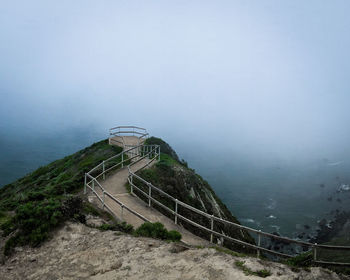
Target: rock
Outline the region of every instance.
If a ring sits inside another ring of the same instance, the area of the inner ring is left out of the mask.
[[[106,224],[106,220],[105,222],[102,218],[90,215],[87,215],[86,218],[86,225],[93,227],[98,227],[104,224]]]
[[[172,253],[178,253],[188,250],[189,248],[185,246],[179,244],[173,243],[172,246],[169,251]]]

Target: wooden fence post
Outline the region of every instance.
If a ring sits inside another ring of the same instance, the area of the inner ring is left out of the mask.
[[[87,173],[85,173],[84,182],[84,194],[88,193],[87,192]]]
[[[151,184],[149,183],[147,184],[149,188],[149,195],[148,202],[148,206],[151,207],[151,192],[152,188],[151,190]]]
[[[177,224],[178,220],[177,213],[178,215],[178,199],[175,199],[175,224]]]
[[[213,232],[214,226],[214,221],[213,217],[215,216],[211,215],[211,229]],[[210,239],[210,243],[213,243],[213,234],[211,231]]]
[[[257,232],[258,236],[258,247],[262,246],[261,245],[261,235],[260,234],[261,230],[259,230],[258,234]],[[259,259],[260,255],[260,248],[258,248],[257,251],[257,256]]]
[[[103,180],[105,180],[105,162],[104,160],[102,164],[103,170]]]

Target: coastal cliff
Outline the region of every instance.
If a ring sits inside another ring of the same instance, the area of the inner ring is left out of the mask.
[[[206,181],[192,169],[188,167],[185,161],[180,161],[178,156],[174,150],[165,142],[161,138],[151,137],[147,139],[146,144],[155,144],[160,145],[162,153],[160,157],[160,161],[151,167],[138,172],[140,176],[173,197],[204,212],[234,223],[239,224],[239,221],[231,213]],[[254,244],[254,239],[244,230],[237,229],[233,226],[229,226],[215,221],[214,226],[214,230],[249,243]],[[182,207],[178,207],[178,213],[188,218],[205,227],[210,228],[210,220],[199,214]],[[179,223],[188,230],[208,240],[210,239],[210,235],[207,231],[202,230],[183,220],[179,220]],[[214,242],[229,248],[242,251],[253,252],[249,249],[230,242],[223,242],[223,240],[214,238]],[[158,193],[154,193],[153,196],[159,201],[174,211],[174,203]],[[152,206],[162,213],[172,218],[172,214],[155,204]],[[145,186],[136,180],[136,184],[145,191],[148,191]],[[135,194],[147,201],[144,197],[135,190]]]
[[[108,145],[108,140],[103,140],[71,155],[40,168],[35,171],[0,189],[0,248],[1,252],[0,265],[0,272],[2,279],[141,279],[163,278],[170,279],[257,279],[264,276],[273,279],[349,279],[320,268],[296,268],[283,264],[266,261],[249,256],[250,249],[215,238],[212,247],[196,248],[178,242],[172,243],[138,236],[130,225],[118,224],[110,214],[99,209],[88,202],[83,194],[84,174],[102,161],[120,152],[121,148]],[[140,171],[139,175],[172,196],[204,212],[238,224],[239,222],[216,195],[208,183],[192,169],[188,167],[185,161],[181,161],[174,150],[165,141],[151,136],[145,143],[161,145],[160,161],[151,167]],[[229,236],[251,243],[255,241],[246,231],[216,223],[213,229]],[[180,208],[178,213],[191,219],[208,228],[208,220],[197,214]],[[179,220],[179,224],[190,231],[208,240],[211,236],[205,231],[199,230],[189,223]],[[116,158],[112,165],[122,159]],[[163,213],[163,209],[152,206]],[[161,200],[166,205],[168,201]]]

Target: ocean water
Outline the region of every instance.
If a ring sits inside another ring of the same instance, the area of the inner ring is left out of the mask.
[[[39,130],[7,131],[0,134],[0,187],[9,183],[25,175],[30,172],[55,160],[71,154],[94,143],[107,137],[105,131],[98,130],[94,128],[85,127],[83,128],[71,128],[48,132],[46,129],[44,134]]]
[[[271,233],[275,232],[296,239],[300,233],[305,233],[304,237],[315,235],[320,220],[324,218],[329,221],[334,217],[335,211],[350,210],[350,192],[348,188],[350,181],[350,162],[345,159],[337,161],[332,161],[325,159],[316,159],[306,162],[296,162],[284,161],[257,163],[252,160],[230,159],[224,160],[221,165],[216,163],[212,164],[202,160],[195,161],[195,157],[192,166],[209,182],[218,195],[242,224]]]
[[[208,150],[201,150],[189,149],[185,142],[174,147],[178,153],[188,161],[189,165],[193,168],[208,181],[218,195],[242,224],[269,232],[276,232],[282,235],[296,238],[302,231],[309,235],[313,235],[317,229],[317,222],[323,218],[331,219],[335,210],[348,210],[350,203],[350,191],[337,192],[338,186],[350,184],[350,163],[345,158],[335,160],[321,159],[305,162],[278,161],[258,162],[253,158],[247,159],[227,155],[219,160],[207,160],[216,157]],[[0,136],[0,186],[7,184],[41,166],[70,154],[107,137],[106,131],[89,127],[63,130],[50,133],[24,133],[25,137],[16,133],[8,133]],[[174,139],[169,141],[176,143]]]

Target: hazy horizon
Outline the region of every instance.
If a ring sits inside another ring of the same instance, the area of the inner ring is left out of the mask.
[[[288,159],[301,157],[328,158],[349,155],[349,139],[350,99],[348,78],[350,37],[346,35],[350,25],[346,11],[350,4],[345,1],[320,2],[316,1],[295,1],[291,2],[269,1],[180,1],[173,2],[143,1],[102,1],[97,4],[92,1],[62,1],[53,4],[43,1],[10,1],[0,7],[0,33],[3,43],[0,47],[0,89],[2,96],[0,115],[1,135],[35,133],[47,134],[74,127],[94,127],[105,130],[118,124],[134,124],[148,128],[153,134],[178,141],[195,143],[206,146],[212,143],[216,148],[245,154]]]

